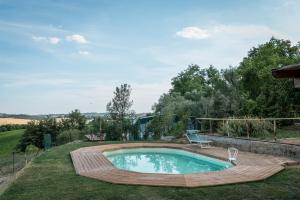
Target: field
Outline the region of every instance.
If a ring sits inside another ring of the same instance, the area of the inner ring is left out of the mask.
[[[3,190],[12,178],[13,176],[12,177],[13,167],[16,171],[24,167],[25,163],[24,154],[16,153],[15,156],[15,161],[13,166],[12,156],[12,152],[13,152],[21,137],[24,132],[24,130],[14,130],[12,131],[0,132],[0,184],[0,192]]]
[[[0,125],[6,125],[10,124],[17,125],[22,125],[26,124],[31,121],[33,121],[29,119],[25,119],[9,118],[0,118]]]
[[[1,158],[5,157],[10,156],[17,144],[19,140],[24,132],[24,130],[20,129],[22,130],[18,130],[2,132],[0,134],[0,158]]]
[[[69,152],[81,147],[95,145],[100,143],[84,142],[79,143],[74,143],[55,147],[43,153],[28,166],[19,177],[2,195],[0,199],[4,200],[8,200],[12,199],[16,200],[55,199],[109,199],[113,200],[132,199],[151,199],[155,200],[164,199],[211,199],[216,200],[220,199],[224,200],[245,199],[262,199],[266,200],[271,199],[300,199],[300,168],[290,168],[262,182],[257,182],[241,184],[201,188],[183,188],[161,187],[137,186],[132,186],[111,184],[88,178],[76,175],[70,157]]]

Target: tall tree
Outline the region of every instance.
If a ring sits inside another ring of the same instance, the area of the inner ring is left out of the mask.
[[[86,120],[85,116],[81,114],[81,113],[78,109],[74,109],[76,110],[70,112],[67,116],[67,118],[63,119],[62,120],[62,127],[64,130],[73,129],[83,130],[86,126]]]
[[[248,52],[248,56],[243,59],[238,68],[241,78],[241,85],[246,96],[247,94],[246,100],[243,105],[244,114],[249,114],[264,117],[272,116],[275,117],[288,117],[294,109],[294,104],[299,104],[300,100],[299,92],[293,88],[293,84],[291,80],[284,79],[282,80],[275,79],[271,74],[271,69],[289,64],[300,63],[300,46],[298,45],[293,46],[289,40],[282,40],[271,38],[269,42],[266,43],[253,48]]]
[[[107,104],[107,110],[110,116],[110,117],[113,121],[108,127],[107,138],[112,140],[116,140],[121,139],[123,133],[124,133],[130,129],[130,118],[133,117],[132,115],[134,112],[130,110],[131,106],[132,106],[133,102],[130,98],[131,90],[131,86],[127,84],[121,84],[121,86],[116,88],[115,93],[114,91],[114,96],[111,101]]]
[[[187,69],[180,73],[175,77],[173,78],[171,83],[173,87],[171,90],[172,93],[177,92],[175,93],[180,93],[181,95],[185,95],[186,92],[198,91],[198,92],[202,90],[205,82],[205,71],[202,69],[197,65],[189,65]]]
[[[125,117],[129,115],[130,113],[130,109],[134,101],[130,100],[131,88],[131,86],[127,84],[123,84],[119,87],[116,87],[116,90],[115,90],[113,99],[107,104],[107,111],[109,112],[110,116],[113,120],[123,121]]]

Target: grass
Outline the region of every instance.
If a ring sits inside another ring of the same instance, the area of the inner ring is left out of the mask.
[[[277,129],[276,133],[276,137],[277,139],[294,138],[299,138],[300,140],[300,130],[294,129]],[[275,134],[271,133],[268,135],[261,136],[255,137],[250,137],[254,139],[269,140],[274,140],[274,135]]]
[[[294,138],[299,138],[300,140],[300,130],[298,129],[277,129],[276,133],[276,137],[277,139]],[[255,137],[250,135],[250,139],[258,140],[262,140],[273,141],[274,139],[274,135],[272,131],[270,134],[263,135],[263,134],[255,136]],[[247,136],[240,136],[237,138],[247,138]],[[226,134],[222,134],[225,135],[226,137]]]
[[[277,138],[299,138],[300,140],[300,130],[296,130],[282,129],[278,129],[276,136],[277,134]]]
[[[155,200],[162,199],[211,199],[216,200],[220,199],[224,200],[228,199],[232,200],[237,199],[262,199],[266,200],[271,199],[300,199],[300,168],[290,168],[264,181],[260,182],[249,183],[201,188],[185,188],[163,187],[135,186],[112,184],[76,175],[70,157],[69,152],[78,148],[85,146],[95,145],[100,143],[93,143],[84,142],[75,144],[69,144],[53,148],[37,158],[26,168],[22,174],[0,197],[3,200],[30,200],[41,199],[45,200],[56,199],[78,199],[82,200],[93,199],[93,200],[100,199],[138,199],[151,199]]]
[[[22,128],[21,130],[17,130],[2,132],[0,132],[0,157],[3,157],[10,156],[12,152],[13,152],[21,137],[24,132],[24,131]]]
[[[17,130],[2,132],[0,132],[0,178],[7,175],[13,173],[13,167],[15,171],[17,171],[24,167],[25,163],[25,159],[24,154],[20,153],[16,153],[15,155],[14,166],[13,163],[13,157],[12,152],[15,151],[15,148],[24,132],[24,129],[19,129],[21,130]]]

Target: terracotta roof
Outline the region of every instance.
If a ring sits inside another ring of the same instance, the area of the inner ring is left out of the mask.
[[[272,69],[272,75],[276,78],[299,78],[300,76],[300,63],[296,64],[294,64],[285,66],[277,69]]]

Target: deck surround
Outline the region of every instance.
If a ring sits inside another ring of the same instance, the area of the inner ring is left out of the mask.
[[[197,145],[164,143],[125,143],[123,144],[111,144],[80,148],[74,151],[70,152],[76,173],[79,175],[88,177],[112,183],[120,184],[141,185],[160,186],[191,187],[210,186],[248,182],[263,180],[283,170],[285,165],[297,164],[298,162],[287,158],[261,154],[257,154],[246,152],[239,152],[238,160],[235,166],[222,171],[188,174],[166,174],[144,173],[122,170],[117,168],[102,154],[104,151],[108,151],[129,148],[174,148],[188,151],[216,158],[223,160],[227,159],[227,149],[217,147],[202,149]]]

